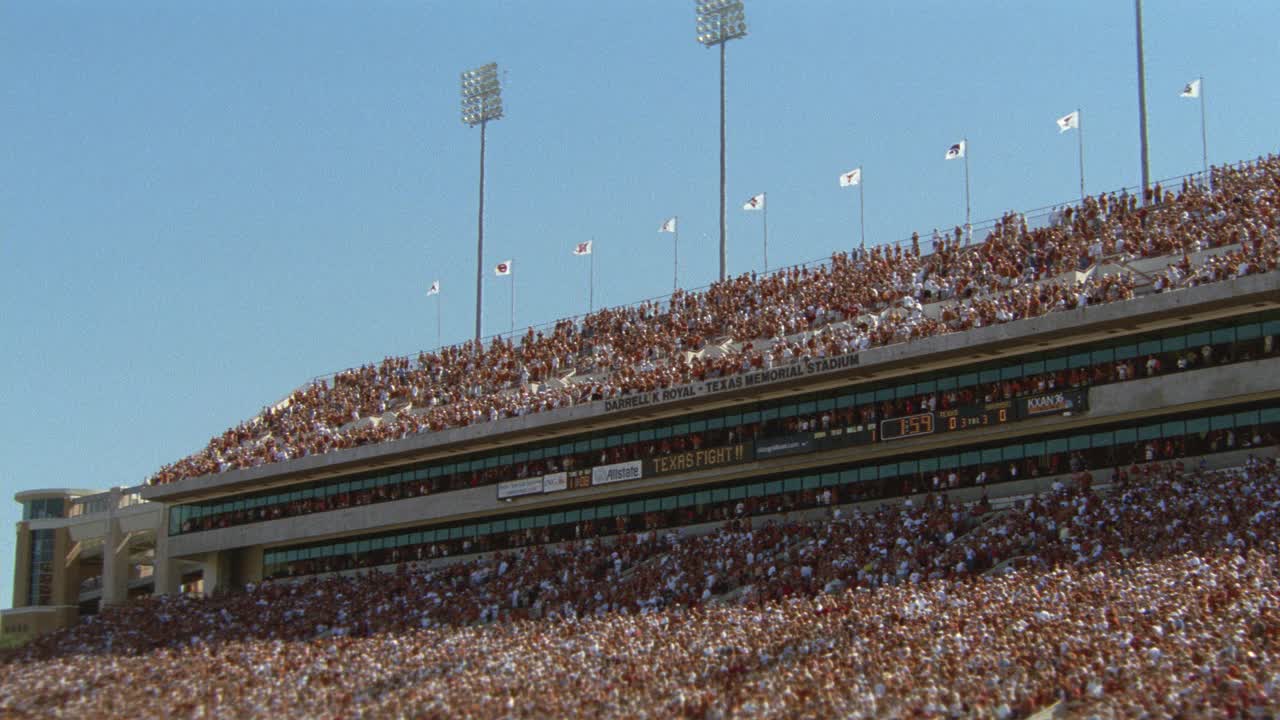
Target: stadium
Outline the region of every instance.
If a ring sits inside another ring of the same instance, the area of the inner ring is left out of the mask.
[[[1271,717],[1280,711],[1280,467],[1280,156],[1269,155],[1044,210],[866,249],[834,250],[824,262],[736,276],[659,301],[602,309],[537,330],[387,359],[313,380],[132,488],[20,491],[13,607],[1,616],[4,634],[27,640],[0,663],[0,716],[165,715],[357,717],[639,716],[1006,717]]]

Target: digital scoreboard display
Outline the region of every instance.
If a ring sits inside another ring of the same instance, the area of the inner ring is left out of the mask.
[[[880,422],[880,434],[883,441],[907,438],[931,434],[957,431],[1008,423],[1016,417],[1010,402],[990,403],[982,406],[936,412],[928,412],[888,419]]]
[[[934,413],[923,413],[913,415],[894,418],[881,422],[881,438],[885,440],[900,439],[935,433]]]
[[[938,413],[938,423],[942,432],[947,432],[987,426],[1004,424],[1017,418],[1010,402],[998,402],[975,407],[968,407],[958,410],[951,410]]]

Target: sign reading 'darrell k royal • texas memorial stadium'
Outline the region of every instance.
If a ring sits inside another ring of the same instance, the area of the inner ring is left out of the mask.
[[[605,412],[614,412],[651,405],[710,396],[740,389],[832,372],[860,365],[857,352],[832,357],[808,359],[784,366],[708,380],[693,384],[625,395],[605,400]]]

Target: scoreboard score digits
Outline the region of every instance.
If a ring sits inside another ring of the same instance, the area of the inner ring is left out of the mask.
[[[966,408],[964,412],[948,411],[939,414],[940,431],[952,431],[992,425],[1004,424],[1012,420],[1010,403],[993,403],[977,408]]]

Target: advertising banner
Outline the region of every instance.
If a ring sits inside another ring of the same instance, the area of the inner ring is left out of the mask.
[[[504,499],[534,494],[539,494],[543,492],[543,476],[500,482],[497,487],[497,495],[498,499]]]
[[[1069,389],[1020,399],[1020,413],[1023,418],[1029,418],[1069,412],[1078,412],[1087,410],[1087,391],[1080,389]]]
[[[733,445],[687,451],[666,456],[656,457],[646,461],[650,475],[660,475],[679,472],[687,472],[738,464],[750,461],[754,458],[752,443],[739,443]]]
[[[542,476],[543,485],[542,492],[547,493],[562,491],[567,489],[567,473],[563,472],[549,474]]]
[[[643,465],[641,461],[628,461],[630,462],[619,463],[592,468],[591,481],[593,485],[600,485],[639,479],[643,476]]]
[[[795,454],[806,453],[816,450],[815,436],[811,433],[802,433],[756,442],[755,453],[756,459],[761,460]]]

